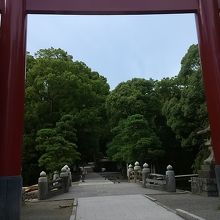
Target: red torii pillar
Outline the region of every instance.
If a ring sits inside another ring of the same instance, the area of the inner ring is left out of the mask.
[[[21,151],[23,132],[24,93],[25,68],[26,40],[26,26],[25,5],[25,1],[15,0],[6,0],[1,11],[0,45],[0,219],[5,220],[20,219],[20,208],[22,184],[21,171]],[[1,6],[3,1],[1,1]]]
[[[196,17],[197,28],[199,45],[203,76],[205,89],[209,120],[210,123],[212,142],[215,159],[215,170],[217,181],[219,195],[220,193],[220,25],[219,6],[217,0],[199,0],[199,8]]]
[[[220,137],[219,133],[220,129],[220,29],[219,6],[220,0],[141,0],[137,1],[129,0],[119,0],[115,1],[109,0],[0,0],[1,23],[0,34],[0,136],[0,219],[5,220],[20,219],[20,199],[22,183],[21,176],[21,151],[23,131],[24,91],[25,61],[26,31],[26,17],[28,13],[49,14],[134,14],[146,14],[183,13],[187,13],[191,12],[196,14],[197,26],[201,59],[204,78],[207,102],[212,139],[216,163],[216,171],[219,187],[220,185]]]

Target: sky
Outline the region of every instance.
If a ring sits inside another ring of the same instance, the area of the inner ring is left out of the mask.
[[[165,77],[171,77],[177,75],[180,69],[181,60],[187,51],[190,45],[197,43],[197,38],[194,14],[180,14],[178,15],[151,15],[95,16],[88,16],[40,15],[28,15],[28,22],[27,49],[32,55],[38,50],[52,47],[63,49],[73,56],[73,59],[85,62],[91,69],[106,77],[112,90],[121,82],[129,80],[135,77],[148,79],[151,78],[160,80]]]

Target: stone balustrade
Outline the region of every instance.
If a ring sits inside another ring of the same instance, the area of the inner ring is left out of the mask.
[[[176,191],[176,187],[175,174],[172,166],[170,165],[167,166],[167,170],[165,175],[153,173],[152,174],[148,164],[146,163],[143,164],[143,168],[141,171],[141,168],[139,164],[139,162],[135,162],[135,164],[134,169],[131,163],[128,167],[127,173],[128,177],[128,182],[131,182],[132,180],[135,182],[140,181],[138,182],[142,182],[144,188],[145,187],[152,188],[156,189],[165,190],[169,192],[174,192]]]
[[[66,164],[61,170],[60,175],[57,170],[54,172],[52,181],[49,181],[47,176],[46,172],[42,171],[38,180],[38,189],[39,199],[42,200],[49,198],[55,195],[57,195],[61,193],[65,193],[69,191],[69,187],[71,186],[72,181],[72,177],[70,169]]]

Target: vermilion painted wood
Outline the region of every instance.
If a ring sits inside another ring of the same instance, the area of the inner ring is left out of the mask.
[[[0,14],[1,12],[2,10],[3,12],[4,4],[4,0],[0,0]]]
[[[116,4],[114,7],[114,11],[110,12],[110,8],[103,7],[103,6],[107,1],[108,6],[110,1],[104,0],[98,0],[94,1],[99,5],[101,5],[92,12],[91,8],[97,7],[91,3],[91,0],[72,0],[74,1],[68,0],[57,0],[56,6],[53,5],[55,1],[51,0],[45,0],[46,3],[44,5],[44,0],[27,0],[27,12],[34,13],[42,13],[57,14],[60,12],[63,14],[101,14],[100,10],[105,14],[123,14],[127,13],[132,14],[136,13],[140,14],[144,13],[142,8],[140,9],[140,7],[144,6],[145,13],[175,13],[176,10],[178,14],[191,11],[195,12],[197,5],[197,0],[183,0],[185,1],[177,0],[154,0],[156,1],[151,0],[147,1],[141,0],[135,2],[131,0],[132,4],[138,3],[139,5],[140,12],[137,11],[137,5],[135,8],[131,8],[131,4],[129,2],[129,11],[124,10],[121,6],[122,4],[118,1],[111,1],[111,5]],[[77,8],[72,9],[66,7],[71,5],[75,7],[75,5],[77,1],[81,3],[77,6],[80,11],[76,11]],[[4,0],[0,0],[0,11],[3,11]],[[116,10],[117,4],[121,8]],[[83,9],[83,7],[88,3],[90,4]],[[219,6],[220,10],[220,0],[218,0]],[[59,3],[62,7],[58,9]],[[94,6],[88,9],[92,4]],[[161,8],[160,3],[163,3]],[[126,3],[127,5],[127,0]]]
[[[145,13],[151,14],[160,13],[158,14],[165,13],[181,13],[196,12],[198,8],[198,0],[27,0],[27,7],[26,9],[28,13],[41,14],[122,14],[147,14]]]
[[[220,164],[220,140],[219,136],[220,126],[220,47],[220,24],[219,13],[220,0],[134,0],[119,0],[115,1],[111,0],[27,0],[27,4],[22,0],[0,0],[0,7],[2,18],[0,32],[0,77],[1,75],[0,85],[0,176],[9,176],[20,175],[21,169],[21,152],[23,124],[24,96],[25,49],[26,41],[26,19],[25,14],[29,13],[54,14],[137,14],[170,13],[182,13],[193,12],[197,13],[197,23],[198,27],[201,57],[206,89],[209,117],[211,124],[212,137],[214,148],[215,156],[217,164]]]
[[[23,132],[24,97],[25,66],[26,40],[26,25],[25,6],[24,1],[18,0],[7,0],[3,11],[2,9],[0,36],[0,176],[16,176],[21,174],[21,151]]]
[[[199,0],[199,11],[197,15],[197,27],[199,39],[199,43],[204,82],[205,86],[206,98],[208,110],[210,124],[211,130],[212,141],[216,164],[220,166],[220,24],[219,15],[218,4],[216,0]]]

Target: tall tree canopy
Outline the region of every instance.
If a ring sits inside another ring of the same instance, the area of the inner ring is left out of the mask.
[[[161,156],[164,152],[161,148],[161,144],[159,139],[154,132],[150,127],[147,121],[144,116],[139,114],[128,116],[128,118],[124,119],[119,122],[119,125],[112,130],[114,136],[112,141],[109,145],[108,151],[108,155],[112,157],[113,160],[129,162],[134,162],[138,159],[142,163],[148,160],[153,160],[157,157]]]
[[[115,127],[121,119],[125,119],[129,116],[136,114],[140,114],[144,116],[148,121],[148,122],[152,124],[155,116],[160,110],[159,100],[157,99],[156,94],[154,89],[155,81],[150,79],[148,80],[135,78],[119,84],[110,94],[107,99],[106,104],[107,112],[110,120],[111,128]]]
[[[165,103],[163,107],[163,112],[167,119],[167,123],[175,133],[177,138],[181,141],[181,145],[184,147],[191,147],[200,145],[202,140],[196,133],[197,131],[202,129],[208,125],[206,103],[205,103],[203,83],[202,76],[199,59],[198,46],[193,44],[189,49],[187,53],[183,58],[181,64],[181,69],[176,79],[177,89],[178,87],[179,91],[171,96]]]
[[[71,167],[76,161],[80,159],[80,155],[77,151],[77,147],[75,143],[76,141],[76,137],[75,130],[73,124],[73,115],[64,115],[58,123],[57,121],[55,128],[50,128],[38,130],[37,135],[36,141],[37,145],[36,148],[41,154],[39,160],[39,165],[45,170],[51,172],[58,170],[66,164],[67,164]]]
[[[104,77],[93,71],[82,62],[74,61],[71,55],[60,49],[51,48],[39,50],[34,56],[27,54],[27,66],[26,81],[25,126],[23,163],[23,170],[26,175],[24,179],[31,175],[28,170],[30,162],[36,168],[38,159],[42,166],[49,156],[46,146],[43,151],[39,145],[48,145],[44,141],[40,143],[39,139],[42,135],[45,136],[45,132],[53,139],[54,145],[63,143],[67,148],[71,146],[75,155],[75,159],[79,157],[78,151],[81,155],[81,159],[85,161],[92,160],[99,154],[101,142],[105,142],[106,130],[106,124],[104,120],[106,118],[105,105],[105,100],[109,92],[109,85]],[[73,131],[76,136],[76,140],[72,140],[64,134],[62,134],[57,130],[64,123],[63,118],[66,115],[70,115],[73,121],[69,124],[68,132]],[[56,140],[49,135],[53,135],[58,138]],[[38,172],[40,169],[34,169]],[[78,145],[77,150],[75,145]]]
[[[136,78],[120,84],[111,93],[108,97],[106,102],[107,110],[112,131],[112,136],[113,138],[111,142],[108,146],[108,154],[112,159],[130,162],[138,160],[142,162],[148,160],[158,160],[164,151],[161,146],[160,138],[157,136],[155,124],[155,120],[160,114],[160,110],[161,106],[155,91],[155,81],[150,79],[151,80],[139,79]]]
[[[133,153],[131,149],[135,149],[136,144],[132,143],[132,147],[128,147],[131,141],[132,133],[136,133],[128,126],[126,126],[126,122],[131,120],[131,117],[137,114],[141,115],[147,122],[146,128],[148,127],[152,132],[153,136],[157,137],[158,142],[157,146],[164,152],[164,159],[168,160],[172,160],[174,165],[181,163],[175,159],[186,153],[189,152],[190,156],[197,154],[203,141],[201,137],[197,135],[197,131],[202,129],[208,125],[207,114],[200,63],[198,49],[198,45],[192,45],[183,58],[181,62],[181,69],[179,73],[176,77],[162,79],[158,81],[141,79],[133,79],[118,85],[110,94],[107,99],[106,105],[112,131],[112,141],[109,145],[108,153],[113,159],[132,158]],[[147,146],[140,156],[135,155],[137,160],[145,159],[149,161],[149,156],[147,152]],[[188,164],[193,163],[194,156],[192,156]],[[156,159],[162,154],[154,155]],[[128,129],[130,129],[130,139],[128,133]],[[156,150],[158,148],[151,144]],[[188,147],[183,149],[180,147]]]
[[[197,44],[192,45],[181,61],[181,70],[177,76],[160,80],[135,78],[119,84],[115,89],[110,92],[109,87],[105,78],[92,70],[83,62],[73,61],[73,57],[61,49],[52,48],[39,50],[34,56],[27,54],[27,60],[25,118],[24,151],[23,158],[23,171],[24,183],[35,183],[40,171],[39,167],[51,171],[60,167],[64,164],[72,165],[79,161],[84,162],[97,159],[106,154],[115,161],[133,162],[137,160],[141,162],[159,163],[164,166],[171,162],[175,167],[190,167],[194,161],[195,155],[200,152],[194,166],[197,170],[202,159],[207,152],[199,151],[203,141],[201,137],[197,135],[197,131],[202,129],[208,125],[207,113]],[[186,161],[182,155],[187,156]]]

